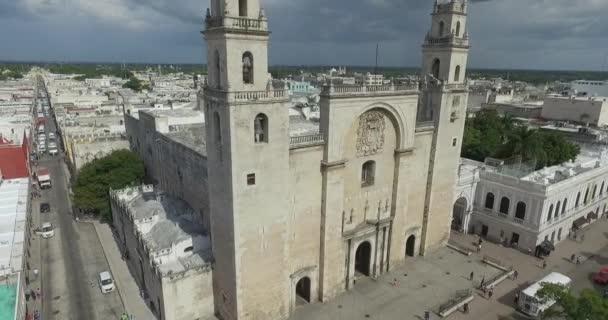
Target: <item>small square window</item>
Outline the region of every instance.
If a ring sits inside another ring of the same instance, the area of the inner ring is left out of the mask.
[[[458,140],[457,138],[453,138],[452,142],[452,146],[455,147],[457,146]]]
[[[256,183],[255,178],[255,174],[248,174],[247,177],[247,185],[255,185]]]

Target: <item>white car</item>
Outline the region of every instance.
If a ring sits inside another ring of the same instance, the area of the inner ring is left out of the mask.
[[[48,155],[54,156],[58,154],[58,149],[56,148],[49,148],[48,153],[50,154]]]
[[[102,293],[106,293],[111,292],[115,289],[114,282],[111,275],[108,271],[104,271],[100,273],[99,272],[98,280],[100,288]]]
[[[38,151],[39,153],[43,153],[46,152],[46,148],[45,144],[42,144],[38,145]]]
[[[54,236],[54,229],[52,225],[53,224],[46,222],[48,223],[43,223],[41,227],[40,232],[41,237],[46,239]]]
[[[55,133],[51,132],[49,132],[48,137],[50,139],[54,139],[55,137]]]

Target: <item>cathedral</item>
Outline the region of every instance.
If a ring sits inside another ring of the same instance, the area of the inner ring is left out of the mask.
[[[468,94],[465,74],[469,47],[466,0],[447,0],[436,2],[433,9],[430,29],[422,46],[423,57],[420,84],[361,85],[335,85],[330,81],[323,87],[320,96],[320,122],[292,124],[289,113],[289,95],[286,90],[273,88],[268,76],[268,53],[269,35],[268,20],[259,0],[212,0],[203,33],[207,46],[208,84],[203,88],[208,181],[209,225],[214,262],[213,273],[214,309],[217,317],[224,320],[249,319],[286,319],[295,310],[297,298],[313,303],[326,301],[355,286],[357,277],[375,277],[446,244],[452,219],[453,195],[459,160]]]

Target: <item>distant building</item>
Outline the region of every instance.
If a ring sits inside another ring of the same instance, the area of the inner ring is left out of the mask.
[[[372,86],[376,86],[383,85],[384,83],[384,76],[381,74],[375,74],[368,73],[364,74],[359,74],[355,75],[355,84],[360,85]]]
[[[553,95],[545,97],[544,103],[541,114],[542,118],[551,120],[566,121],[571,121],[581,123],[589,124],[600,127],[608,124],[608,102],[606,97],[595,97],[565,96]]]
[[[518,163],[512,164],[502,164],[494,167],[486,166],[479,172],[480,178],[476,191],[472,216],[468,231],[525,251],[535,252],[545,240],[556,244],[578,231],[585,225],[594,221],[607,211],[608,195],[608,152],[600,149],[585,149],[575,161],[535,171],[533,167]]]
[[[25,136],[20,144],[15,144],[12,140],[8,140],[0,135],[0,170],[5,180],[6,179],[28,178],[30,174],[29,161],[29,144],[27,137]]]
[[[535,119],[540,118],[543,108],[542,103],[538,103],[534,104],[530,103],[514,102],[509,103],[486,103],[482,104],[482,109],[487,110],[495,110],[499,114],[504,116],[505,115],[518,118]]]
[[[113,222],[118,238],[118,244],[130,270],[140,287],[146,294],[146,300],[158,319],[171,320],[213,319],[212,260],[210,237],[205,233],[198,214],[184,201],[154,190],[153,186],[142,186],[138,188],[131,188],[110,191]]]
[[[584,94],[588,96],[601,96],[608,97],[608,81],[598,81],[580,80],[576,80],[578,81],[573,81],[570,85],[573,94]]]

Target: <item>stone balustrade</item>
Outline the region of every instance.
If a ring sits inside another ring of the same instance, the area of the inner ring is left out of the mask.
[[[324,144],[325,140],[325,136],[321,133],[316,133],[318,134],[313,134],[300,136],[290,137],[290,148],[295,148],[307,146],[311,146],[320,145]]]
[[[230,29],[234,30],[257,31],[268,32],[268,24],[266,19],[256,19],[245,17],[219,16],[214,17],[208,16],[205,21],[207,30],[222,28]]]
[[[331,97],[365,96],[390,95],[413,94],[417,94],[419,89],[418,83],[397,85],[392,84],[384,85],[332,85],[325,85],[321,93],[322,96]]]
[[[455,46],[468,47],[469,45],[469,39],[467,35],[465,35],[462,37],[456,37],[454,34],[438,38],[427,35],[424,42],[424,46],[437,45],[446,46],[451,45]]]
[[[205,87],[204,92],[205,96],[209,98],[225,101],[231,103],[244,103],[267,102],[274,102],[289,101],[288,90],[276,90],[254,91],[226,91]]]

